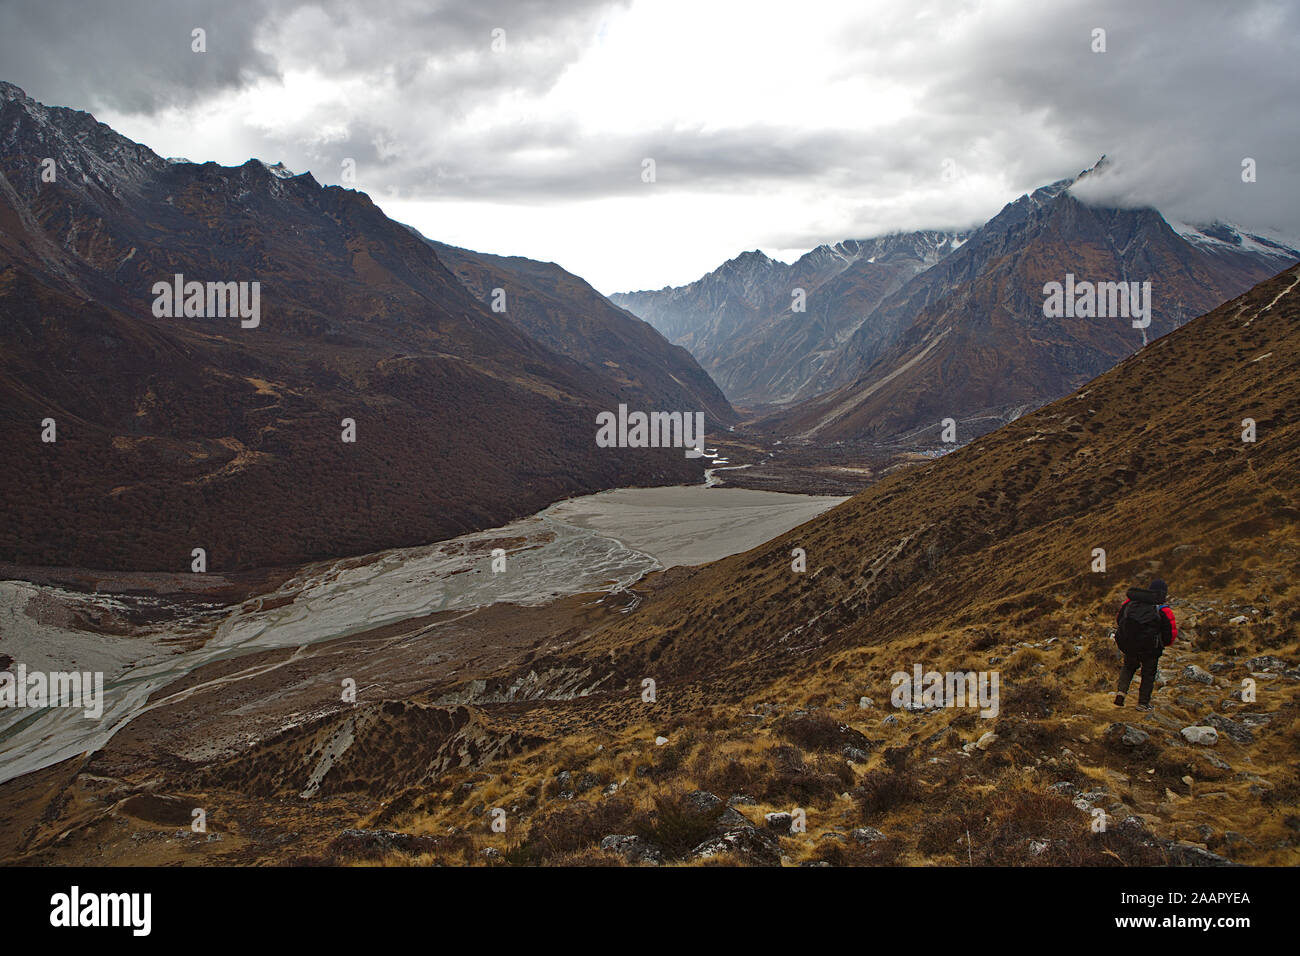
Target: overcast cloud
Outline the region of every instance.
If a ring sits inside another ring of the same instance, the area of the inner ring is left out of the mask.
[[[699,0],[390,2],[263,0],[85,3],[8,0],[0,8],[0,75],[47,104],[82,108],[163,155],[236,164],[254,156],[369,192],[389,214],[440,240],[487,251],[557,261],[607,292],[688,282],[747,248],[790,259],[818,243],[920,227],[953,228],[981,223],[1014,197],[1110,157],[1114,170],[1088,187],[1089,199],[1156,206],[1183,221],[1227,220],[1300,237],[1300,162],[1295,115],[1300,92],[1300,5],[1284,2],[1008,2],[703,2]],[[207,31],[207,53],[190,51],[195,26]],[[1241,162],[1256,160],[1258,182],[1242,183]],[[1106,53],[1092,52],[1094,28],[1105,29]],[[356,162],[357,183],[343,182],[343,160]],[[646,158],[655,160],[656,182],[641,180]]]

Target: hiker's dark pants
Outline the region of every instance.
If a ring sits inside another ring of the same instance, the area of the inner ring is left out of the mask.
[[[1149,704],[1154,688],[1160,653],[1153,656],[1140,657],[1136,655],[1125,653],[1123,665],[1119,679],[1118,693],[1126,694],[1136,672],[1141,668],[1141,680],[1139,690],[1139,704]]]

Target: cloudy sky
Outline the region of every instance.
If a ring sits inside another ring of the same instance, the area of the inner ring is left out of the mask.
[[[1178,0],[1051,2],[872,0],[868,2],[657,0],[564,3],[557,0],[317,0],[175,0],[171,2],[6,0],[0,7],[0,75],[45,103],[84,109],[162,155],[236,165],[253,156],[368,192],[392,216],[439,240],[485,251],[557,261],[606,293],[688,282],[748,248],[790,260],[818,243],[909,228],[965,226],[982,222],[1023,192],[1090,167],[1103,152],[1115,163],[1096,199],[1151,204],[1187,222],[1221,218],[1300,237],[1300,69],[1300,3]],[[192,52],[194,28],[206,30],[206,53]],[[1256,161],[1257,182],[1241,182],[1246,157]],[[355,183],[344,179],[348,159],[355,162]]]

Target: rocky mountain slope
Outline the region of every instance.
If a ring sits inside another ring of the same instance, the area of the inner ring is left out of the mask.
[[[0,463],[0,559],[31,565],[74,564],[105,569],[188,569],[193,548],[203,547],[211,570],[279,564],[424,542],[503,522],[563,497],[614,486],[698,481],[702,464],[673,449],[598,449],[594,442],[596,414],[622,403],[709,410],[717,423],[732,414],[695,363],[630,318],[610,310],[599,319],[604,336],[584,351],[578,335],[563,348],[545,329],[593,308],[581,284],[554,280],[546,305],[514,320],[483,305],[417,236],[385,216],[368,197],[252,160],[237,168],[164,160],[81,112],[41,105],[5,83],[0,95],[0,438],[8,452]],[[260,317],[249,326],[239,317],[157,315],[155,282],[259,282]],[[55,442],[41,441],[46,419],[54,420]],[[345,418],[355,423],[355,442],[343,441]]]
[[[820,392],[823,368],[842,349],[846,340],[886,295],[960,245],[965,237],[962,233],[912,232],[818,246],[790,265],[772,259],[757,250],[743,254],[684,287],[613,295],[611,300],[646,319],[672,341],[687,348],[711,374],[731,400],[751,405],[785,402]],[[803,290],[803,300],[796,305],[795,290]]]
[[[0,786],[0,854],[11,861],[584,864],[1294,865],[1300,858],[1300,587],[1296,583],[1300,489],[1294,465],[1300,446],[1300,269],[1293,267],[1153,342],[1075,392],[935,460],[897,471],[846,503],[757,549],[699,568],[681,568],[646,579],[633,593],[448,621],[436,656],[421,639],[429,620],[358,635],[304,657],[286,650],[193,675],[102,751]],[[1164,658],[1152,712],[1112,704],[1118,661],[1110,630],[1125,588],[1158,574],[1168,580],[1182,635]],[[897,706],[892,675],[923,670],[999,676],[996,714],[969,707]],[[341,673],[375,688],[356,706],[337,701]],[[177,828],[190,806],[209,807],[210,833]],[[792,566],[795,548],[806,551],[806,571]]]
[[[776,414],[763,425],[776,434],[820,441],[910,439],[937,446],[942,418],[963,423],[957,439],[961,442],[1079,386],[1141,347],[1300,258],[1296,245],[1216,224],[1202,231],[1169,222],[1152,208],[1116,209],[1089,205],[1075,197],[1070,188],[1082,179],[1105,174],[1105,163],[1072,180],[1062,180],[1011,203],[961,247],[884,299],[825,368],[826,393]],[[1079,282],[1150,282],[1150,326],[1137,330],[1130,315],[1044,315],[1045,284],[1068,282],[1067,274]]]
[[[583,364],[592,374],[613,380],[645,409],[705,411],[710,427],[734,423],[737,417],[712,379],[702,370],[687,350],[671,343],[646,322],[617,307],[580,278],[551,263],[485,254],[428,240],[439,258],[465,285],[472,295],[489,308],[495,289],[505,290],[509,307],[505,315],[542,344]]]

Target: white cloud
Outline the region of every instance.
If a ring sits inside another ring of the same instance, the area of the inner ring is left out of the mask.
[[[905,228],[965,226],[987,218],[1022,192],[1090,166],[1103,152],[1114,160],[1105,199],[1155,203],[1186,222],[1218,217],[1300,234],[1300,168],[1294,119],[1300,38],[1295,7],[1263,0],[1239,4],[1062,0],[1038,4],[920,0],[753,2],[670,0],[559,4],[517,0],[359,5],[343,0],[269,0],[259,7],[244,0],[232,26],[199,0],[177,0],[162,24],[143,6],[85,5],[75,32],[37,0],[18,0],[0,23],[38,34],[0,31],[0,60],[19,71],[8,77],[45,101],[84,108],[163,154],[236,164],[254,155],[337,184],[345,156],[356,160],[359,183],[388,213],[437,239],[488,251],[559,261],[606,292],[690,281],[746,248],[793,255],[817,243]],[[199,15],[212,19],[213,66],[175,52],[179,29]],[[1247,155],[1259,162],[1259,182],[1240,183],[1240,160]],[[1107,29],[1107,53],[1091,52],[1091,31]],[[657,183],[641,182],[641,161],[656,159]],[[506,30],[506,50],[491,51],[491,29]],[[961,175],[944,179],[945,160],[953,160]]]

